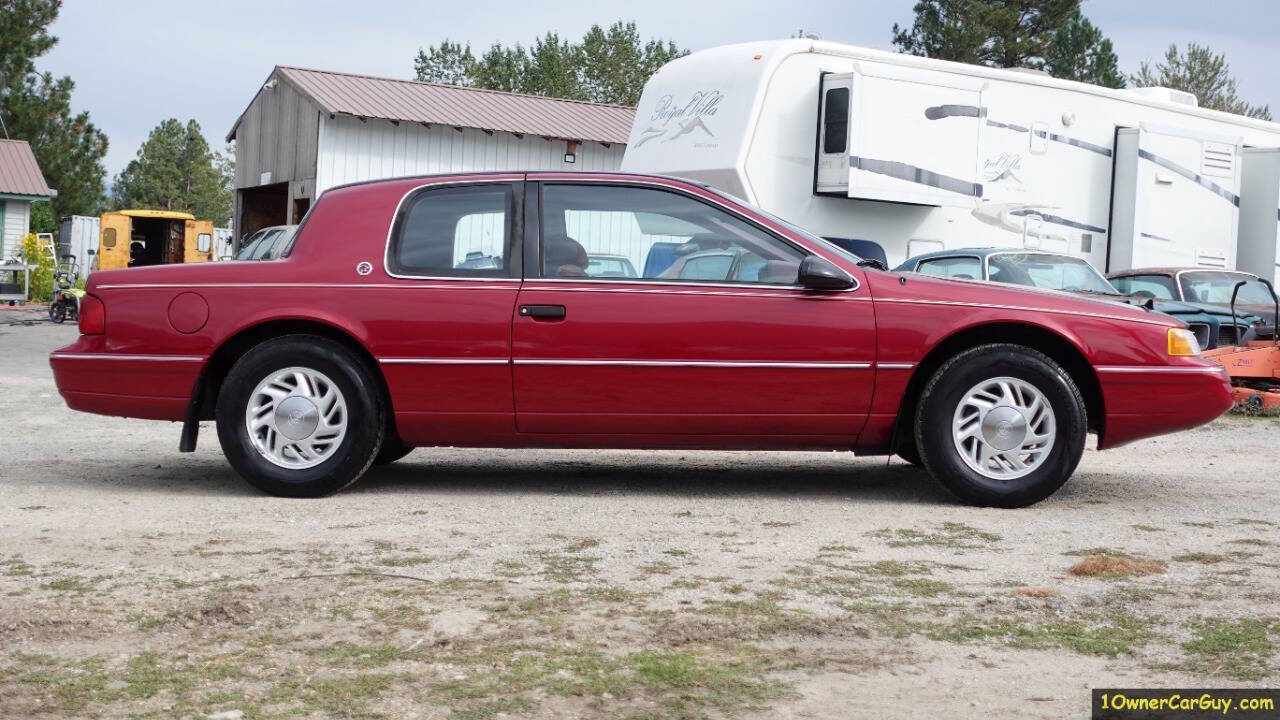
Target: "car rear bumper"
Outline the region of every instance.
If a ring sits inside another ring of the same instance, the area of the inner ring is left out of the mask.
[[[1196,427],[1217,418],[1232,407],[1233,401],[1229,377],[1221,366],[1205,361],[1192,364],[1172,366],[1101,366],[1097,368],[1106,413],[1103,430],[1099,438],[1099,449],[1115,447],[1140,439]]]
[[[106,415],[179,421],[184,419],[194,386],[204,365],[205,358],[200,356],[144,354],[104,351],[90,337],[82,337],[78,342],[50,353],[50,362],[57,388],[69,407],[80,411]]]

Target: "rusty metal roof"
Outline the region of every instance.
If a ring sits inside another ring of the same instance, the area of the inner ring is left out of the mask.
[[[635,108],[497,91],[328,71],[278,66],[272,75],[289,82],[326,112],[354,117],[482,129],[568,140],[627,143]],[[232,140],[240,123],[238,118],[226,140]]]
[[[14,140],[0,139],[0,194],[52,197],[54,193],[48,186],[28,143],[23,140]]]

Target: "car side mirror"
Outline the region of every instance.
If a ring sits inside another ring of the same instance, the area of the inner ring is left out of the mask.
[[[854,287],[854,279],[846,272],[827,260],[815,255],[808,255],[800,264],[798,274],[798,283],[805,288],[815,290],[845,290]]]

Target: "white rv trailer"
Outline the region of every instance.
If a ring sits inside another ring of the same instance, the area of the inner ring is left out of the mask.
[[[1267,277],[1276,276],[1279,155],[1249,149],[1280,147],[1280,125],[1196,107],[1194,96],[1167,89],[1113,90],[1026,71],[994,69],[810,40],[785,40],[723,46],[691,54],[665,65],[645,86],[622,165],[622,170],[664,173],[706,182],[871,257],[882,251],[891,266],[920,252],[967,246],[1039,247],[1078,255],[1105,272],[1154,265],[1190,265],[1247,269]],[[1269,178],[1242,185],[1242,178]]]

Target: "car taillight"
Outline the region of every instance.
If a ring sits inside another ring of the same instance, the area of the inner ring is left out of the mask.
[[[87,294],[81,299],[79,313],[79,330],[81,334],[93,335],[105,333],[105,307],[101,300],[94,296]]]

